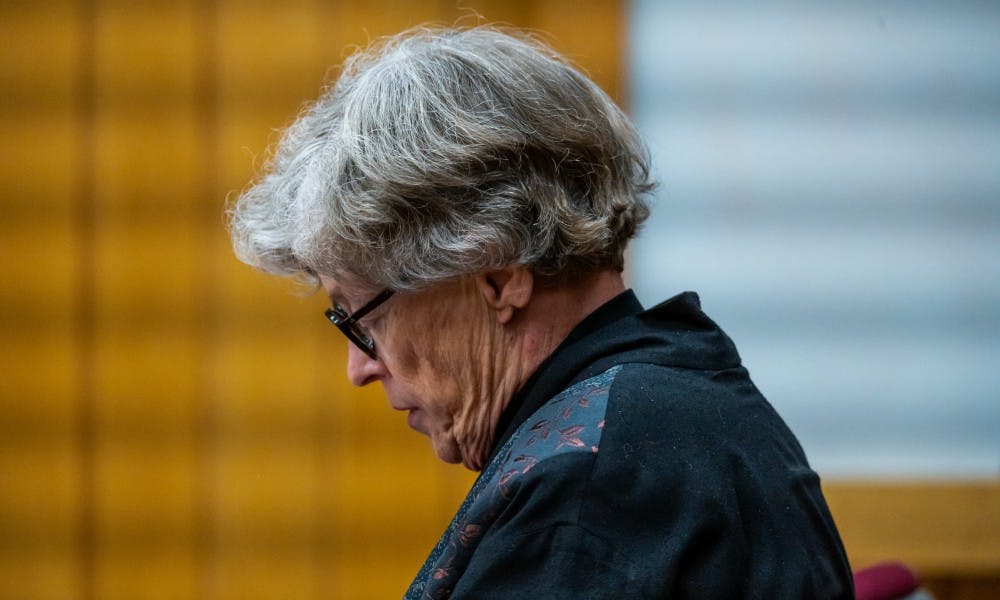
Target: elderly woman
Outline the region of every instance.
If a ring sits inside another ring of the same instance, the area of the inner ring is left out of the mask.
[[[595,84],[542,44],[519,35],[483,28],[409,31],[350,58],[338,80],[286,132],[266,173],[234,204],[230,226],[237,254],[244,261],[270,273],[305,276],[322,285],[333,304],[325,315],[350,340],[347,373],[354,385],[382,384],[392,408],[407,412],[409,427],[429,437],[437,456],[482,474],[413,582],[406,597],[589,598],[593,597],[836,598],[852,596],[849,566],[817,480],[794,436],[750,381],[731,341],[699,308],[698,296],[687,292],[646,311],[622,282],[623,254],[649,212],[643,198],[651,188],[644,148],[628,118]]]

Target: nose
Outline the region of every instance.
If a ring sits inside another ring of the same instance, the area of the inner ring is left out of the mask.
[[[360,387],[378,380],[381,376],[385,374],[385,366],[379,358],[373,359],[353,343],[348,342],[348,351],[347,374],[348,378],[353,385]]]

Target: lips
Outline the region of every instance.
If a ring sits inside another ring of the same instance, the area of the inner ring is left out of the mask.
[[[408,426],[412,429],[421,433],[425,433],[420,426],[420,415],[422,414],[420,410],[416,408],[411,408],[409,412],[407,419]]]
[[[421,416],[423,412],[416,405],[402,404],[398,405],[390,401],[390,405],[395,411],[408,411],[407,422],[409,427],[417,432],[426,434],[420,423],[422,420]]]
[[[417,409],[419,407],[415,404],[409,404],[400,402],[401,399],[397,398],[395,399],[390,396],[389,401],[390,406],[393,410],[402,411],[408,411]]]

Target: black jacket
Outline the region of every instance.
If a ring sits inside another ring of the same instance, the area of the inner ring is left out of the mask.
[[[632,292],[623,293],[586,318],[523,386],[503,415],[491,459],[407,593],[407,598],[852,598],[850,567],[818,482],[793,434],[751,382],[730,339],[700,310],[697,295],[687,292],[644,312]]]

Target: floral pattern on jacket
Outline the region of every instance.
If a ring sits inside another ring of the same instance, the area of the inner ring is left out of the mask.
[[[520,427],[482,472],[448,527],[430,554],[405,595],[406,600],[448,598],[469,563],[480,541],[508,504],[519,483],[519,478],[546,459],[570,452],[598,453],[603,429],[609,389],[621,366],[616,366],[601,374],[571,386],[549,401]]]

